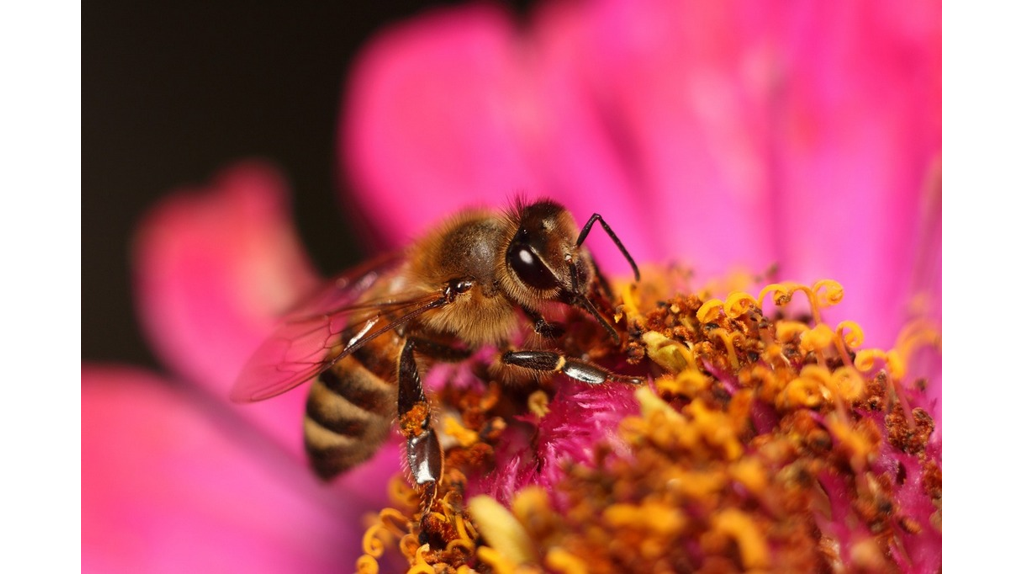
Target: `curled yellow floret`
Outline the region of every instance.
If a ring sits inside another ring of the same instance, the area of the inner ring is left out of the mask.
[[[769,547],[763,533],[751,517],[741,511],[734,508],[727,508],[713,518],[713,525],[714,529],[732,538],[736,543],[739,549],[742,563],[746,569],[762,569],[770,566],[770,560]]]
[[[847,347],[851,349],[857,349],[864,343],[864,334],[862,329],[859,324],[853,321],[843,321],[838,324],[836,328],[836,334],[840,337]]]
[[[900,354],[904,359],[908,359],[917,349],[923,346],[930,346],[941,351],[941,334],[938,329],[932,322],[918,319],[912,322],[905,327],[898,335],[894,350]]]
[[[860,373],[850,367],[845,366],[837,368],[830,376],[831,386],[835,392],[847,402],[859,400],[863,396],[865,389],[865,383]]]
[[[730,363],[733,369],[738,369],[739,365],[735,350],[734,341],[742,336],[738,333],[732,333],[722,328],[715,328],[710,333],[710,335],[718,337],[722,342],[726,348]]]
[[[376,559],[367,555],[363,555],[356,561],[357,574],[378,574],[379,570],[379,565]]]
[[[764,301],[767,296],[771,294],[773,303],[779,307],[784,306],[790,302],[792,298],[793,289],[793,285],[788,283],[773,283],[763,288],[757,297],[758,305],[761,309],[764,309]]]
[[[797,337],[810,330],[810,327],[806,324],[798,321],[778,320],[775,325],[776,327],[776,336],[779,341],[786,343],[794,341]]]
[[[704,302],[696,312],[696,317],[700,323],[704,324],[720,320],[724,312],[725,304],[719,299],[711,299]]]
[[[731,318],[737,318],[755,308],[759,308],[758,302],[754,297],[747,293],[743,292],[734,292],[729,295],[724,303],[724,307],[726,315]]]
[[[711,384],[711,378],[695,370],[687,370],[674,375],[668,374],[658,378],[654,382],[656,388],[661,392],[674,395],[689,396],[694,396],[703,391],[707,390]]]
[[[486,546],[482,546],[477,549],[477,555],[481,561],[488,565],[496,574],[515,574],[517,564],[509,559],[493,548]]]
[[[834,333],[828,325],[823,324],[819,324],[803,333],[800,340],[800,348],[805,352],[822,352],[831,347],[834,339]]]
[[[776,407],[782,410],[793,410],[799,408],[816,409],[821,406],[823,399],[821,392],[821,385],[813,380],[805,377],[797,377],[786,384],[782,392],[776,396],[775,403]]]
[[[385,547],[385,543],[380,537],[386,533],[384,525],[378,522],[372,525],[364,534],[362,542],[362,548],[364,553],[374,558],[379,558],[383,554]]]
[[[884,351],[877,349],[867,349],[858,352],[854,364],[859,371],[864,372],[868,372],[875,368],[879,362],[884,362],[887,366],[887,370],[890,376],[896,380],[901,380],[905,374],[905,364],[897,352],[888,351]]]
[[[813,285],[811,289],[816,295],[815,300],[823,307],[833,306],[841,302],[844,295],[844,291],[841,284],[833,280],[824,279],[826,280],[820,280]],[[824,294],[818,293],[824,289]]]

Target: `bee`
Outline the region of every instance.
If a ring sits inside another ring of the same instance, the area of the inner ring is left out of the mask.
[[[641,379],[615,374],[595,364],[551,350],[516,350],[508,344],[515,334],[530,329],[544,339],[555,341],[564,333],[560,324],[548,322],[541,313],[552,304],[579,309],[595,319],[617,344],[619,335],[591,300],[597,290],[611,299],[610,289],[583,244],[594,224],[599,223],[627,260],[638,282],[639,272],[631,256],[603,218],[595,212],[581,229],[566,208],[552,200],[518,202],[506,211],[470,210],[457,214],[405,249],[338,276],[309,302],[292,312],[259,348],[243,368],[230,396],[235,402],[265,401],[312,379],[303,420],[305,449],[316,473],[326,481],[370,458],[386,440],[395,419],[406,442],[406,457],[411,477],[422,490],[425,508],[429,509],[443,471],[443,454],[421,382],[420,366],[437,361],[459,362],[488,344],[503,350],[500,365],[517,367],[541,376],[557,373],[591,384],[618,382],[641,384]]]

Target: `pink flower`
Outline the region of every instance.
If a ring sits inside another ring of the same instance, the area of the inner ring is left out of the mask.
[[[609,2],[544,4],[521,27],[497,6],[479,5],[439,11],[398,26],[372,42],[355,70],[342,117],[340,160],[358,195],[347,197],[385,248],[401,245],[444,215],[468,204],[502,206],[515,194],[554,196],[580,219],[601,212],[640,262],[680,261],[706,280],[742,266],[756,274],[777,263],[779,277],[807,283],[830,277],[846,287],[841,313],[863,325],[870,346],[889,346],[910,316],[941,317],[941,174],[940,7],[938,2],[840,4],[777,2]],[[241,364],[273,325],[274,317],[309,293],[318,281],[290,228],[285,188],[278,175],[264,165],[244,164],[224,172],[209,188],[174,194],[141,225],[135,253],[139,314],[153,345],[173,373],[173,381],[124,367],[83,365],[83,570],[349,571],[360,553],[361,515],[384,506],[386,481],[399,467],[396,443],[332,485],[322,487],[305,468],[301,448],[302,391],[240,408],[226,403],[227,392]],[[610,274],[625,272],[624,262],[607,240],[594,236],[587,244]],[[935,370],[928,391],[940,438],[942,389]]]

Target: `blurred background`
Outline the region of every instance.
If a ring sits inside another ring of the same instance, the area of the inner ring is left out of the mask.
[[[131,235],[142,215],[167,193],[179,187],[205,183],[222,168],[239,159],[257,157],[271,161],[281,169],[292,186],[295,223],[305,247],[322,273],[331,274],[360,261],[364,254],[336,200],[336,190],[345,183],[336,177],[336,135],[339,107],[349,67],[365,42],[383,27],[434,7],[460,2],[393,1],[384,3],[338,2],[307,7],[262,5],[238,2],[197,3],[161,2],[140,4],[121,0],[91,4],[83,11],[82,106],[82,361],[113,361],[157,367],[134,318],[129,259]],[[527,12],[531,1],[505,2],[520,15]]]

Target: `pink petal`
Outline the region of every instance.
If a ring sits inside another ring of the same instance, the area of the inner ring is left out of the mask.
[[[380,496],[342,499],[317,483],[308,473],[287,464],[266,464],[269,458],[253,456],[258,448],[269,449],[273,446],[250,434],[217,403],[197,401],[198,395],[186,393],[147,373],[121,367],[82,366],[82,570],[88,572],[327,572],[352,571],[361,546],[361,515],[376,508],[384,501]]]
[[[222,172],[209,187],[181,190],[158,205],[141,225],[134,250],[137,303],[142,324],[158,355],[175,371],[226,401],[229,391],[245,360],[268,334],[279,316],[315,287],[317,278],[301,248],[289,218],[286,185],[276,170],[261,164],[245,163]],[[242,411],[296,451],[301,452],[301,417],[304,393],[294,392],[261,404],[247,405]]]
[[[718,2],[598,2],[552,4],[538,16],[536,35],[550,69],[544,72],[551,77],[570,77],[576,83],[575,92],[597,127],[583,131],[560,114],[550,133],[561,145],[545,154],[553,159],[550,171],[567,180],[585,181],[594,164],[607,165],[610,161],[592,154],[572,164],[559,161],[563,154],[595,148],[583,140],[599,138],[618,153],[613,161],[628,178],[614,194],[642,206],[638,217],[655,243],[654,258],[676,258],[692,266],[703,279],[741,267],[762,272],[771,262],[770,219],[764,216],[771,202],[766,133],[769,125],[763,109],[767,82],[758,67],[765,58],[764,31],[746,21],[741,13]]]
[[[355,70],[346,99],[346,129],[340,136],[348,173],[359,192],[356,211],[367,215],[388,246],[400,245],[430,223],[462,206],[493,203],[522,189],[535,190],[538,184],[516,139],[515,127],[508,113],[512,97],[506,92],[516,90],[514,30],[507,16],[495,6],[480,5],[429,14],[386,31],[369,46]]]
[[[790,232],[780,237],[780,258],[785,274],[803,282],[829,276],[843,284],[847,295],[837,319],[854,318],[863,325],[869,344],[889,344],[907,319],[912,273],[920,246],[915,239],[924,232],[921,208],[929,175],[941,151],[941,10],[939,2],[850,4],[810,3],[778,22],[786,85],[776,108],[784,127],[772,133],[776,153],[779,202],[775,214],[779,227]],[[942,288],[938,282],[930,286],[935,294]],[[940,259],[941,250],[927,255]]]
[[[629,199],[627,176],[616,162],[615,145],[594,135],[601,127],[587,107],[577,109],[579,97],[562,91],[577,89],[571,77],[563,81],[555,70],[540,71],[536,68],[548,64],[536,47],[520,38],[508,15],[495,6],[479,5],[437,12],[394,28],[378,38],[366,51],[351,80],[341,128],[343,162],[357,194],[353,200],[390,247],[402,244],[453,211],[473,204],[504,208],[516,194],[528,197],[556,196],[581,220],[598,211],[605,216],[636,258],[644,261],[654,254],[651,234],[645,232],[641,208]],[[589,241],[610,269],[622,272],[628,267],[608,240]],[[561,177],[558,168],[563,162],[585,177]],[[562,139],[562,121],[572,125]]]

